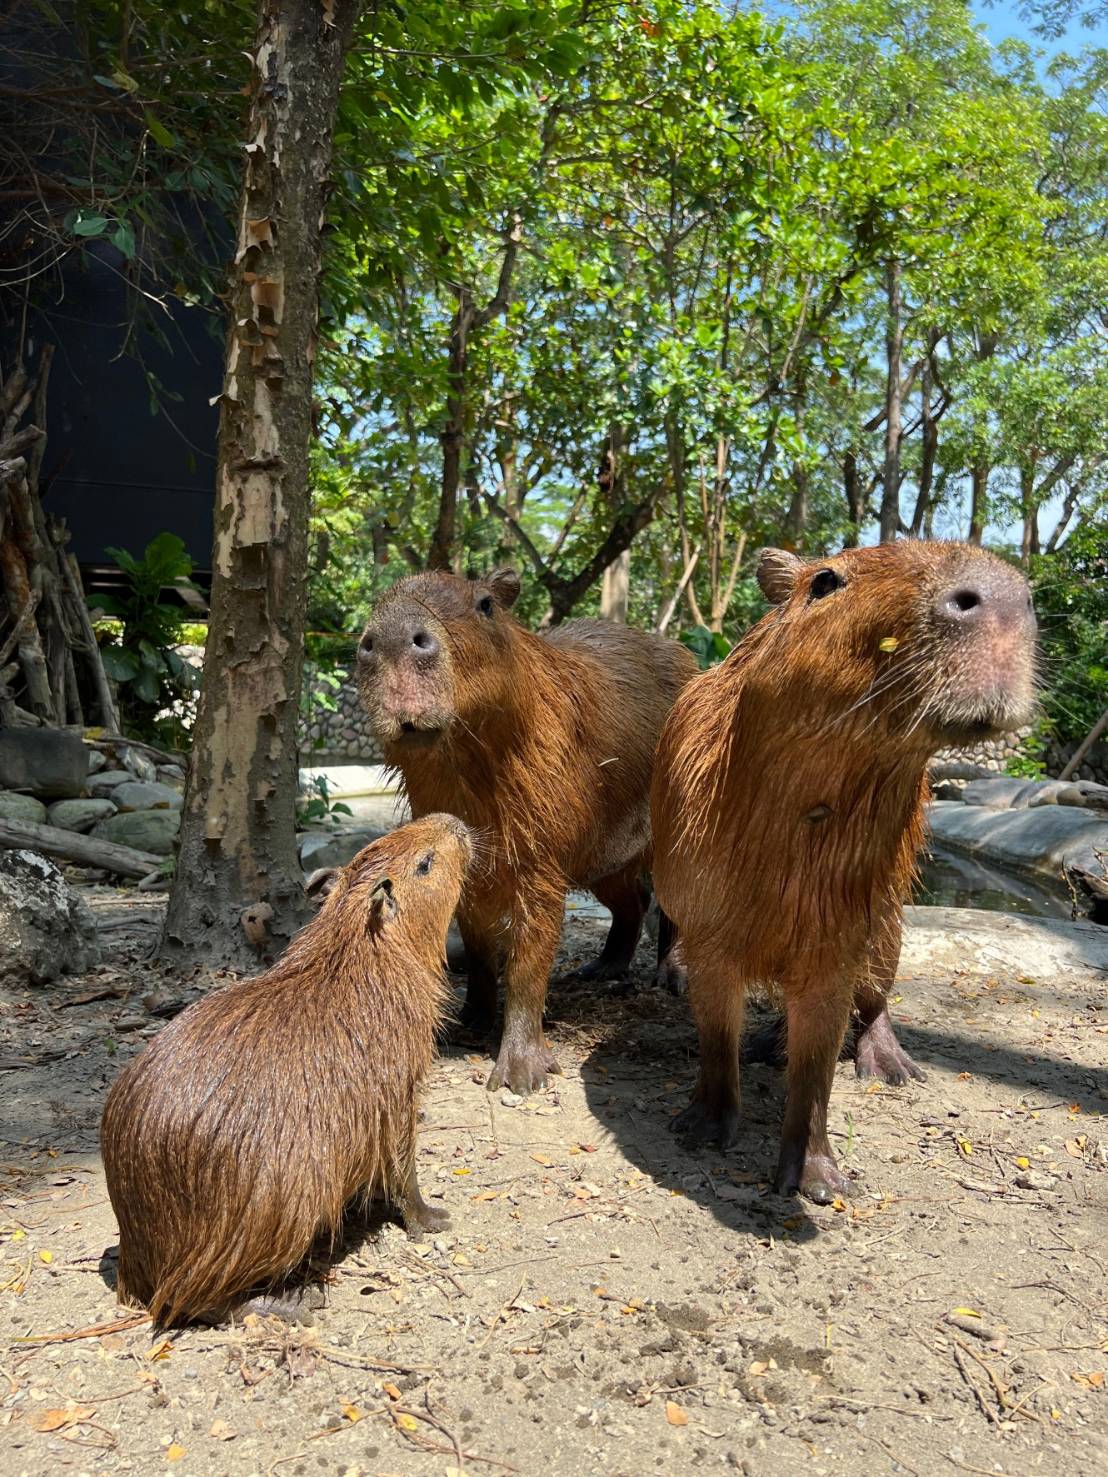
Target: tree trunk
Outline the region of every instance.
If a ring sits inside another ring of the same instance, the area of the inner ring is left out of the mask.
[[[886,268],[887,315],[886,340],[887,368],[885,448],[879,530],[880,542],[887,542],[895,539],[899,530],[901,403],[901,365],[903,342],[903,328],[901,314],[901,283],[899,262],[891,261]]]
[[[211,612],[202,688],[187,782],[178,861],[161,946],[163,957],[257,967],[257,954],[239,922],[244,908],[265,901],[273,907],[272,932],[278,940],[289,938],[307,914],[295,842],[295,801],[298,767],[296,734],[302,666],[308,539],[308,452],[322,224],[343,63],[359,7],[357,0],[260,0],[236,256],[230,292],[227,360],[221,400]]]
[[[849,524],[845,540],[845,547],[858,547],[865,511],[865,497],[858,466],[856,452],[852,449],[844,453],[842,464],[843,486],[847,504]]]
[[[446,418],[441,437],[443,452],[439,510],[426,562],[429,569],[450,569],[452,562],[455,538],[458,494],[461,482],[466,410],[466,385],[469,335],[474,315],[472,297],[468,288],[463,285],[457,289],[457,305],[452,322],[449,343]]]
[[[911,537],[920,538],[931,497],[938,442],[938,429],[932,402],[933,375],[930,352],[925,359],[921,375],[921,457],[916,502],[911,525]]]
[[[987,518],[987,493],[990,468],[983,462],[975,461],[971,468],[971,504],[968,542],[975,545],[981,545]]]
[[[601,590],[600,614],[602,618],[626,625],[628,616],[631,550],[627,548],[604,571]]]

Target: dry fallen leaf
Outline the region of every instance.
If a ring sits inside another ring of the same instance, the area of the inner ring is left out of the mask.
[[[38,1254],[41,1261],[48,1265],[53,1262],[53,1253],[48,1250],[40,1250]]]
[[[383,1391],[388,1395],[391,1400],[398,1401],[402,1398],[401,1392],[395,1384],[386,1382],[382,1386]]]
[[[222,1419],[218,1419],[213,1422],[208,1435],[218,1440],[225,1441],[235,1439],[237,1433],[233,1429],[228,1422]]]
[[[153,1362],[163,1361],[169,1358],[173,1347],[171,1341],[166,1340],[150,1351],[147,1355],[147,1359]]]
[[[667,1400],[665,1406],[665,1414],[667,1422],[672,1426],[679,1427],[688,1426],[688,1416],[684,1409],[673,1401]]]
[[[396,1424],[402,1429],[410,1432],[418,1430],[419,1423],[417,1419],[404,1411],[395,1416]]]
[[[534,1161],[545,1167],[552,1167],[554,1162],[549,1156],[539,1152],[532,1152],[529,1157]]]
[[[71,1404],[63,1409],[52,1408],[36,1413],[31,1420],[32,1428],[40,1432],[52,1432],[89,1419],[95,1414],[95,1408]]]
[[[759,1377],[765,1374],[769,1367],[768,1363],[761,1361],[753,1361],[748,1367],[748,1373],[755,1377]]]
[[[176,1462],[183,1458],[186,1453],[186,1449],[182,1446],[174,1442],[166,1450],[166,1460],[169,1462]]]
[[[1085,1373],[1075,1372],[1070,1376],[1074,1382],[1086,1388],[1100,1389],[1104,1386],[1105,1376],[1103,1370]]]
[[[352,1424],[357,1422],[363,1419],[363,1413],[355,1406],[348,1402],[342,1402],[340,1407],[343,1417]]]

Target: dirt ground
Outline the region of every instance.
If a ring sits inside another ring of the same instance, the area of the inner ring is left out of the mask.
[[[862,1084],[841,1064],[831,1105],[836,1144],[855,1181],[852,1201],[823,1209],[777,1198],[765,1184],[775,1161],[783,1082],[768,1066],[746,1070],[744,1135],[735,1153],[689,1153],[666,1129],[692,1084],[696,1048],[686,1005],[648,987],[649,951],[640,950],[634,993],[554,982],[548,1032],[566,1076],[526,1102],[484,1092],[487,1056],[448,1048],[429,1080],[419,1162],[425,1195],[452,1212],[453,1230],[421,1244],[388,1222],[355,1234],[312,1328],[262,1321],[155,1338],[116,1306],[100,1262],[117,1237],[96,1148],[104,1089],[159,1023],[141,997],[172,997],[204,983],[164,976],[144,958],[158,928],[159,902],[103,887],[90,889],[107,950],[101,970],[45,990],[0,994],[0,1472],[311,1474],[636,1474],[728,1467],[761,1477],[832,1473],[1103,1473],[1108,1471],[1107,1018],[1104,974],[1066,982],[946,974],[900,981],[893,1016],[929,1080],[896,1089]],[[563,965],[596,952],[599,923],[571,914],[564,941]]]

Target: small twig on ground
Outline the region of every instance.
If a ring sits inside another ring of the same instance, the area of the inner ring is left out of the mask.
[[[51,1343],[61,1343],[127,1331],[139,1327],[152,1321],[149,1314],[136,1314],[136,1315],[109,1323],[95,1324],[76,1330],[21,1338],[15,1341],[15,1345],[41,1345]]]
[[[952,1349],[955,1361],[964,1381],[972,1393],[982,1413],[990,1424],[994,1426],[999,1425],[999,1417],[989,1406],[977,1382],[973,1379],[972,1374],[962,1352],[962,1348],[957,1340],[953,1342]]]
[[[488,1331],[478,1348],[482,1351],[491,1339],[501,1321],[507,1322],[506,1316],[512,1306],[521,1296],[525,1286],[527,1274],[524,1274],[516,1294],[498,1310]]]

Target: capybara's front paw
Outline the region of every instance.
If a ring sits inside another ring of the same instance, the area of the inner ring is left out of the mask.
[[[505,1041],[502,1045],[497,1061],[486,1085],[489,1092],[504,1087],[520,1095],[527,1095],[545,1086],[550,1075],[562,1075],[561,1069],[549,1048],[542,1041],[520,1045]]]
[[[694,1099],[687,1108],[670,1121],[670,1131],[681,1135],[698,1144],[718,1146],[722,1151],[733,1147],[738,1139],[739,1117],[738,1108],[730,1105],[718,1107],[700,1099]]]
[[[872,1025],[859,1033],[856,1045],[855,1057],[856,1073],[860,1079],[875,1078],[889,1085],[901,1085],[911,1080],[925,1081],[925,1075],[896,1039],[887,1015],[880,1015]]]
[[[850,1194],[850,1180],[839,1168],[831,1154],[808,1152],[804,1159],[802,1168],[798,1174],[794,1161],[784,1162],[779,1166],[774,1188],[782,1195],[793,1195],[798,1192],[806,1198],[818,1204],[825,1205]]]
[[[288,1288],[275,1292],[258,1295],[241,1304],[237,1312],[239,1318],[252,1314],[265,1317],[278,1317],[287,1322],[313,1326],[315,1320],[314,1313],[324,1307],[326,1299],[322,1288],[313,1284],[305,1287]]]
[[[680,996],[687,993],[688,984],[686,966],[671,954],[657,965],[654,980],[655,987],[661,989],[674,996]]]
[[[451,1221],[449,1212],[444,1209],[436,1208],[422,1202],[417,1206],[404,1206],[402,1213],[404,1227],[409,1236],[414,1236],[421,1231],[429,1231],[436,1232],[449,1228]]]
[[[602,956],[588,964],[583,964],[569,972],[567,978],[586,982],[593,981],[599,982],[625,979],[631,966],[631,960],[606,959]]]

